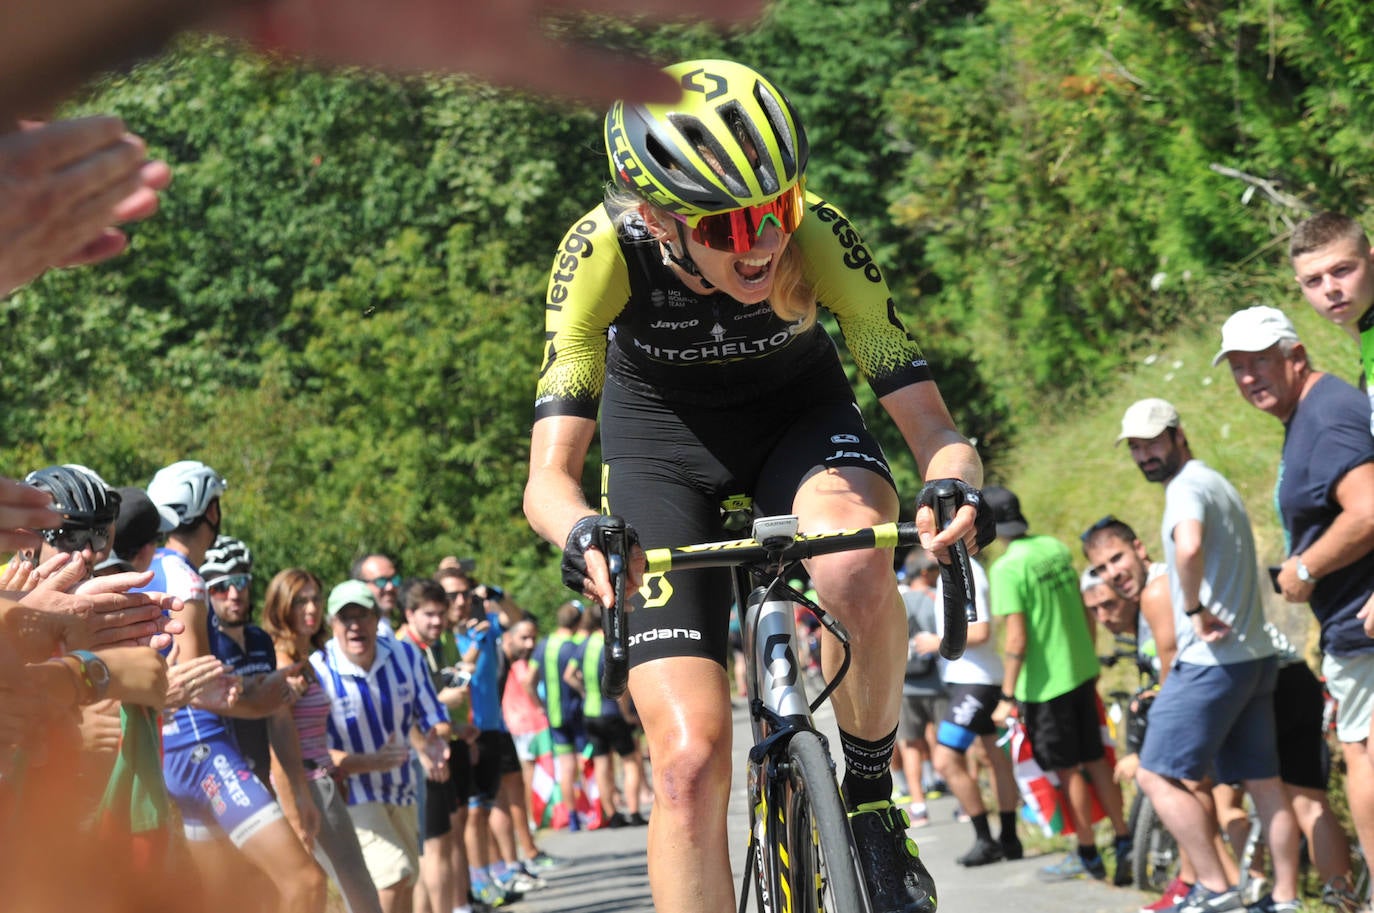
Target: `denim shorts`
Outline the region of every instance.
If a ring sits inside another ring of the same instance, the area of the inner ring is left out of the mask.
[[[1218,783],[1232,783],[1276,777],[1279,773],[1273,698],[1278,668],[1275,656],[1262,659],[1218,666],[1177,663],[1166,679],[1149,712],[1149,721],[1140,759],[1141,767],[1165,777],[1196,782],[1210,776]]]

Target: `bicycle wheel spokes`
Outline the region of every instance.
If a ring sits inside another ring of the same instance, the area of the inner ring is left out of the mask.
[[[814,732],[799,732],[789,741],[783,824],[778,851],[779,861],[785,865],[784,876],[792,910],[802,913],[871,913],[871,907],[858,865],[846,813],[840,798],[830,760]]]

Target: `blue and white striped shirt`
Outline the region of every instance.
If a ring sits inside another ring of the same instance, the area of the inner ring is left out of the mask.
[[[332,702],[326,726],[331,747],[353,753],[371,753],[396,740],[408,745],[407,733],[413,723],[424,733],[449,719],[446,708],[439,702],[428,668],[418,650],[399,640],[378,638],[374,662],[369,670],[363,670],[342,654],[337,642],[332,640],[310,657],[311,665]],[[347,782],[350,806],[373,801],[399,805],[414,805],[416,800],[410,762],[387,771],[351,775]]]

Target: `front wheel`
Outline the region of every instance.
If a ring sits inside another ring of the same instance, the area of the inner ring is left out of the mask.
[[[1133,872],[1135,886],[1141,890],[1162,893],[1178,873],[1180,861],[1177,843],[1162,822],[1149,799],[1142,795],[1140,801],[1133,833]]]
[[[791,908],[799,913],[871,913],[871,906],[857,858],[847,815],[840,797],[831,760],[815,732],[803,731],[793,736],[788,745],[788,761],[779,807],[783,813],[776,852],[784,874],[781,887],[791,894]]]

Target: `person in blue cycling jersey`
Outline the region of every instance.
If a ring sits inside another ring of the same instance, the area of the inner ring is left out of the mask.
[[[224,715],[234,711],[237,693],[200,696],[163,720],[163,768],[169,793],[180,810],[190,853],[201,881],[203,910],[241,909],[244,880],[237,854],[225,851],[233,846],[270,880],[277,896],[263,906],[291,913],[317,913],[325,907],[325,879],[322,871],[300,842],[275,799],[243,755]],[[198,570],[218,535],[222,520],[220,498],[227,484],[216,471],[200,462],[185,460],[171,464],[155,474],[146,491],[153,503],[177,514],[178,525],[152,559],[152,589],[175,594],[184,601],[183,632],[177,635],[170,655],[174,662],[184,662],[215,653],[214,645],[228,639],[212,628],[207,587]],[[235,675],[221,680],[242,683]]]
[[[615,103],[606,115],[604,136],[613,186],[606,199],[573,223],[555,257],[547,292],[544,355],[538,378],[525,511],[533,529],[564,552],[564,581],[571,589],[608,607],[614,600],[601,540],[606,514],[620,515],[645,547],[725,539],[720,506],[727,497],[749,495],[762,514],[797,514],[804,532],[860,527],[896,519],[900,503],[886,457],[863,421],[832,339],[817,320],[821,306],[833,314],[858,368],[902,433],[923,479],[954,481],[964,500],[950,526],[936,535],[933,510],[916,511],[924,545],[946,561],[951,543],[992,539],[990,514],[978,510],[981,461],[951,419],[920,346],[904,327],[884,277],[862,237],[835,203],[805,185],[809,146],[799,112],[776,85],[746,65],[722,60],[692,60],[666,68],[683,93],[670,104]],[[632,556],[631,591],[642,588],[629,615],[630,689],[648,737],[656,800],[649,828],[649,874],[655,907],[664,913],[734,908],[726,823],[731,775],[730,687],[723,672],[728,656],[729,572],[688,571],[644,581],[640,560]],[[891,765],[905,658],[905,619],[889,549],[818,557],[806,567],[823,606],[841,619],[853,638],[853,666],[832,699],[845,761],[844,791],[874,908],[882,913],[932,913],[936,886],[906,834],[907,816],[892,803]],[[599,501],[590,503],[582,488],[583,469],[599,423],[603,469]],[[828,639],[824,665],[833,670],[841,648]]]

